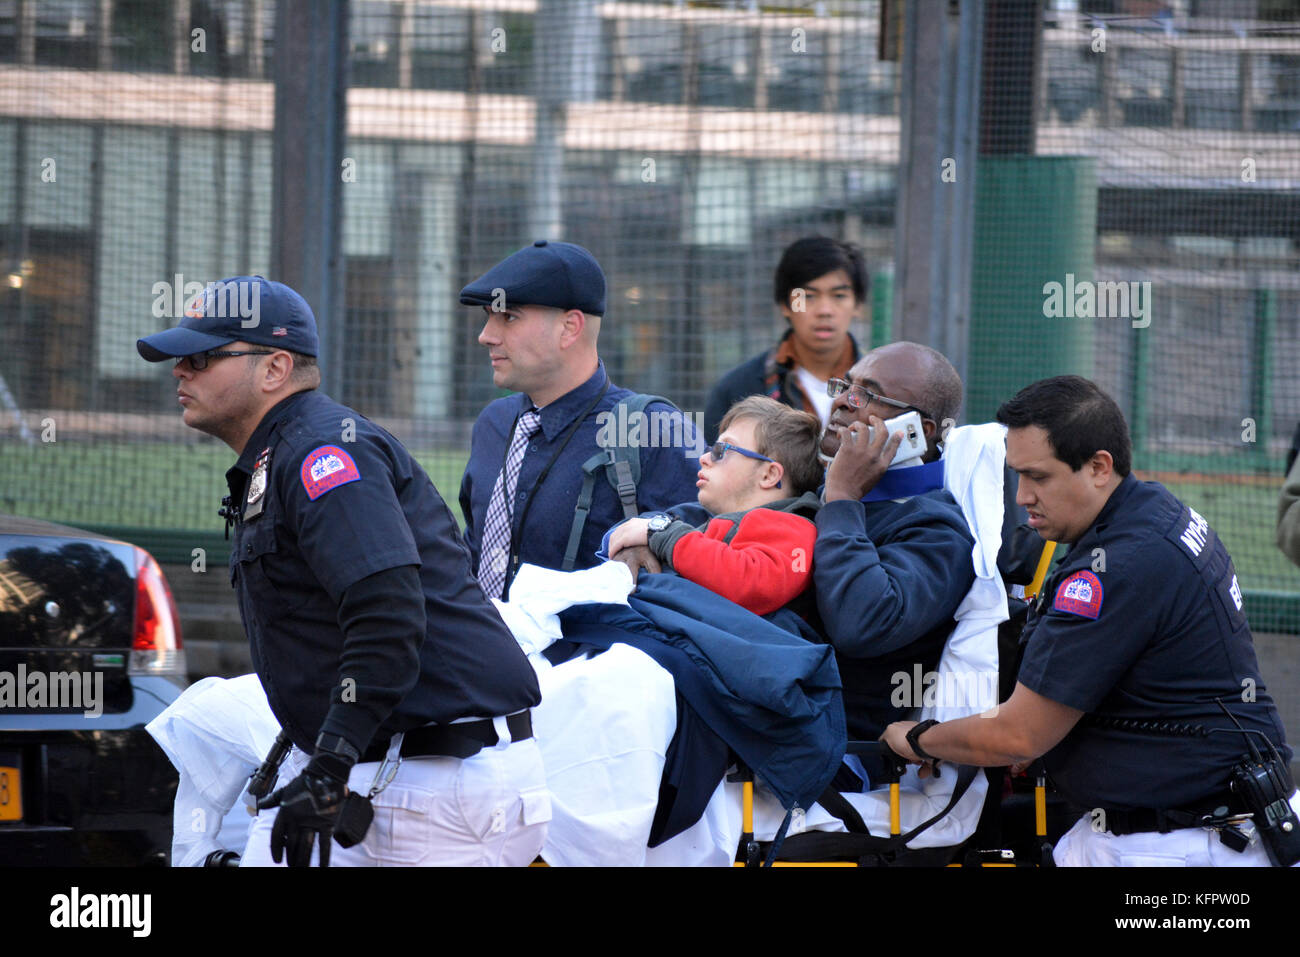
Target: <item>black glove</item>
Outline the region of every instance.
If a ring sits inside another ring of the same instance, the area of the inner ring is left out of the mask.
[[[320,835],[320,867],[327,867],[329,862],[330,840],[347,791],[347,774],[355,760],[354,756],[321,750],[318,740],[318,749],[309,764],[297,778],[258,802],[258,810],[280,807],[271,835],[271,851],[274,862],[279,864],[288,849],[287,862],[290,867],[309,867],[314,836]]]

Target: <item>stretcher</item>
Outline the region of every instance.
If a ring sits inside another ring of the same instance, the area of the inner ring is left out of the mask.
[[[1052,842],[1049,838],[1046,779],[1040,772],[1036,775],[1033,789],[1034,827],[1030,853],[1019,853],[1010,846],[986,847],[979,841],[981,827],[968,841],[953,847],[910,848],[907,843],[917,831],[903,832],[901,822],[901,779],[908,765],[881,742],[850,742],[848,750],[850,754],[875,756],[886,769],[884,781],[889,803],[889,833],[872,835],[858,820],[846,820],[846,832],[808,831],[782,841],[755,841],[753,818],[754,782],[749,772],[741,772],[743,792],[743,829],[734,867],[773,867],[963,866],[993,867],[1052,866]],[[1000,790],[986,801],[980,824],[990,815],[999,815],[1002,796]],[[949,774],[958,771],[949,766]]]
[[[845,825],[844,831],[805,831],[792,837],[756,840],[754,819],[755,785],[752,773],[743,767],[736,773],[742,788],[742,830],[734,867],[791,866],[973,866],[988,867],[1053,866],[1046,777],[1038,761],[1029,769],[1032,776],[1033,836],[1020,835],[1003,843],[1003,782],[1006,769],[987,769],[989,789],[978,822],[970,836],[956,845],[913,848],[908,843],[932,824],[924,820],[904,833],[902,822],[903,778],[908,772],[908,764],[882,742],[850,741],[845,754],[873,758],[873,766],[882,772],[875,781],[888,796],[888,830],[869,828],[842,795],[828,793],[822,800]],[[1032,602],[1045,580],[1058,544],[1048,540],[1042,547],[1031,582],[1024,587],[1024,602]],[[1023,617],[1011,618],[1001,626],[1000,645],[1010,647],[1023,627]],[[1014,682],[1015,660],[1010,654],[998,656],[1004,680],[999,683],[1004,689]],[[945,766],[947,773],[955,777],[955,794],[977,769]],[[946,814],[956,802],[951,800],[938,814]]]

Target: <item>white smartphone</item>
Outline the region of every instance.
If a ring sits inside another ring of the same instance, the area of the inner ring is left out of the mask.
[[[921,417],[917,411],[911,410],[898,416],[885,420],[884,425],[889,434],[901,433],[903,437],[890,464],[891,466],[901,461],[924,456],[928,448]],[[872,440],[872,430],[868,427],[868,441]]]

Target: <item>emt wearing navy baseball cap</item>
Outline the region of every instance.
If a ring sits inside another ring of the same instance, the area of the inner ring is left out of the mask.
[[[319,345],[314,314],[306,301],[289,286],[257,276],[240,276],[209,284],[200,296],[191,301],[177,326],[138,340],[136,349],[148,362],[194,355],[239,341],[282,349],[313,357],[318,355]]]
[[[138,340],[137,348],[148,361],[176,360],[172,369],[185,424],[223,439],[239,458],[225,476],[229,492],[222,513],[233,530],[231,572],[253,663],[273,713],[294,747],[279,770],[278,790],[263,799],[243,857],[243,864],[328,865],[529,864],[543,845],[551,810],[539,751],[532,737],[530,708],[541,700],[536,677],[518,644],[476,582],[454,518],[425,472],[398,440],[368,419],[319,392],[317,325],[309,305],[289,287],[258,277],[240,277],[211,285],[191,303],[179,326]],[[378,793],[371,790],[383,761],[392,771]]]
[[[137,352],[150,363],[176,359],[177,394],[185,425],[218,437],[237,450],[242,449],[255,422],[248,423],[245,415],[231,414],[226,381],[240,379],[254,367],[229,361],[238,358],[242,364],[283,351],[291,357],[292,378],[297,386],[315,389],[321,377],[316,363],[319,347],[315,317],[308,303],[291,287],[257,276],[239,276],[211,283],[187,304],[179,325],[137,340]]]
[[[607,301],[605,274],[591,253],[577,244],[539,240],[507,257],[461,290],[460,302],[483,307],[486,321],[477,340],[487,349],[495,385],[518,393],[489,403],[474,426],[470,456],[459,493],[466,524],[465,536],[481,586],[490,597],[508,598],[509,584],[521,563],[553,568],[593,567],[604,532],[627,516],[602,467],[584,474],[584,466],[601,450],[597,439],[602,427],[618,420],[615,407],[636,394],[612,384],[598,355],[597,340]],[[648,403],[643,413],[656,435],[643,436],[635,506],[641,511],[663,509],[695,498],[696,463],[703,445],[697,432],[669,402]],[[619,553],[630,566],[660,569],[647,548]],[[584,493],[584,479],[592,474],[590,512],[575,526],[575,512]]]

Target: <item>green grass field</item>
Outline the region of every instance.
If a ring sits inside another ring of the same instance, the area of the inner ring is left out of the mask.
[[[224,526],[216,512],[226,491],[224,473],[234,460],[229,448],[213,440],[188,445],[59,442],[32,446],[7,445],[0,453],[0,510],[71,524],[218,533]],[[1300,592],[1300,572],[1275,549],[1273,538],[1277,490],[1272,486],[1246,486],[1201,480],[1187,483],[1167,482],[1170,490],[1202,514],[1222,537],[1234,559],[1243,589]],[[457,495],[468,452],[460,448],[416,450],[416,455],[459,520]]]
[[[221,530],[224,526],[217,513],[222,497],[227,494],[225,473],[235,460],[229,448],[214,441],[188,445],[58,442],[33,446],[7,445],[0,453],[0,510],[75,525],[112,526],[202,531]],[[467,453],[460,449],[415,451],[416,456],[459,519],[457,497]]]

